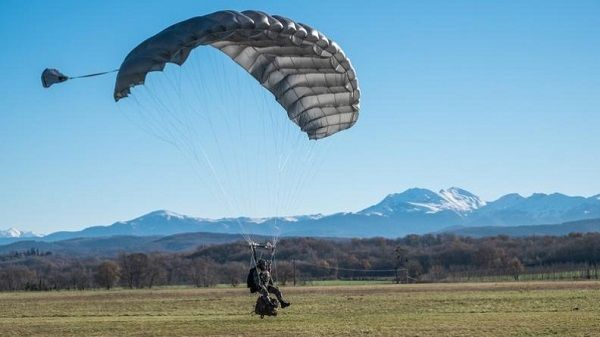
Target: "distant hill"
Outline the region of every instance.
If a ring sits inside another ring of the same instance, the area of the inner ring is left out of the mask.
[[[466,227],[454,228],[443,231],[449,233],[451,233],[462,236],[466,236],[478,238],[501,235],[505,235],[514,237],[535,236],[561,236],[576,232],[580,233],[595,232],[600,232],[600,219],[590,219],[551,225],[535,225],[513,226],[494,226],[472,227]]]
[[[155,211],[128,221],[120,221],[108,226],[96,226],[77,231],[69,232],[65,231],[52,233],[35,240],[52,242],[70,239],[118,236],[164,236],[182,233],[201,232],[223,233],[227,234],[250,233],[263,235],[302,236],[351,237],[370,237],[374,236],[397,237],[409,234],[422,234],[440,231],[450,227],[515,226],[562,223],[588,219],[600,218],[600,196],[587,197],[563,195],[559,193],[547,194],[537,193],[527,197],[516,194],[509,194],[488,203],[472,193],[458,187],[452,187],[435,192],[427,189],[415,188],[386,196],[381,202],[357,212],[338,213],[329,215],[309,215],[284,217],[250,218],[246,217],[211,219],[187,216],[164,210]],[[0,244],[32,239],[17,235],[15,230],[10,230],[5,238],[0,237]]]
[[[239,242],[241,246],[246,244],[242,235],[238,234],[231,234],[195,232],[163,236],[133,236],[121,235],[106,237],[93,237],[69,239],[57,241],[36,241],[32,240],[16,242],[0,246],[0,255],[36,249],[42,252],[50,252],[57,254],[84,256],[97,256],[112,257],[121,252],[182,252],[191,251],[201,246]],[[539,225],[511,226],[455,227],[438,232],[478,238],[501,235],[505,235],[514,237],[537,236],[562,236],[574,232],[584,233],[589,232],[600,232],[600,219],[591,219],[552,225]],[[268,236],[252,235],[252,239],[263,242],[272,238]],[[324,238],[336,240],[348,240],[338,236],[337,238],[329,237]]]
[[[121,252],[156,252],[160,251],[171,252],[191,251],[200,246],[238,242],[244,241],[243,236],[238,234],[202,233],[184,233],[175,235],[163,236],[121,236],[101,237],[79,238],[51,242],[43,241],[22,241],[0,246],[0,254],[7,254],[13,252],[25,251],[33,248],[43,252],[51,252],[54,254],[59,254],[83,256],[114,256]],[[253,236],[253,239],[264,241],[266,237]]]

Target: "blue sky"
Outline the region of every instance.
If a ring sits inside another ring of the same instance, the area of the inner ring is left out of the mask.
[[[44,67],[55,67],[73,75],[117,68],[128,51],[144,39],[180,20],[222,9],[258,9],[308,23],[338,42],[356,67],[362,93],[360,118],[356,126],[329,142],[325,160],[287,211],[295,214],[357,210],[374,203],[387,194],[416,186],[435,189],[458,185],[490,201],[506,193],[558,192],[588,196],[600,193],[600,5],[599,1],[254,1],[95,1],[4,1],[0,2],[0,38],[3,44],[0,69],[0,228],[15,227],[45,233],[128,219],[154,209],[168,209],[189,215],[216,217],[236,215],[197,180],[197,172],[174,147],[141,130],[112,99],[114,75],[42,89],[39,78]],[[269,215],[268,205],[255,208],[256,215]],[[252,158],[239,159],[244,167],[256,165]]]

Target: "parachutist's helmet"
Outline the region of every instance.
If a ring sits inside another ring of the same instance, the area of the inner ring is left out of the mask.
[[[263,259],[259,259],[257,262],[257,267],[261,270],[266,270],[267,268],[267,261]]]

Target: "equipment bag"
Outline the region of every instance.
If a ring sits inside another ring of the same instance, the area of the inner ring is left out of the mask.
[[[256,303],[255,308],[255,313],[262,318],[265,316],[277,316],[277,309],[279,305],[276,299],[265,296],[259,296]]]
[[[251,294],[257,292],[260,288],[260,284],[257,284],[258,279],[259,280],[258,276],[258,272],[256,267],[252,267],[249,271],[247,278],[247,286],[250,290]]]

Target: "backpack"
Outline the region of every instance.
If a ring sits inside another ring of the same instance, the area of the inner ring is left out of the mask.
[[[256,292],[260,289],[260,285],[256,283],[258,279],[258,272],[256,267],[252,267],[249,271],[247,278],[247,286],[250,290],[251,294]]]
[[[261,319],[265,316],[277,316],[277,309],[279,305],[277,300],[266,296],[259,296],[256,303],[255,308],[255,314],[260,315]]]

